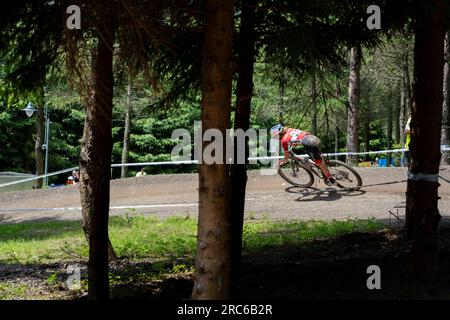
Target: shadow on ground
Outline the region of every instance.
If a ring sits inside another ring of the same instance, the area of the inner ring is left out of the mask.
[[[450,258],[449,249],[450,229],[442,230],[440,260],[440,274],[435,281],[426,285],[421,284],[409,277],[409,247],[407,243],[399,232],[385,230],[373,233],[353,233],[333,239],[321,241],[314,241],[301,246],[270,249],[260,255],[245,257],[243,279],[236,289],[235,298],[242,298],[251,297],[256,299],[314,299],[450,299],[448,288],[450,284],[450,279],[448,271]],[[373,264],[381,268],[381,290],[368,290],[367,285],[367,280],[369,276],[366,269]]]
[[[312,188],[301,188],[292,186],[294,187],[289,187],[285,189],[286,192],[300,195],[301,196],[294,201],[304,202],[311,201],[335,201],[343,197],[349,197],[362,195],[367,192],[364,190],[352,190],[329,188],[324,189]]]
[[[301,244],[277,247],[267,247],[256,252],[244,254],[242,264],[242,278],[232,289],[232,299],[274,300],[371,299],[449,299],[450,277],[449,273],[450,259],[450,227],[443,224],[440,228],[440,273],[435,280],[424,285],[416,282],[408,276],[409,256],[409,246],[403,237],[401,230],[386,229],[375,232],[365,233],[357,232],[329,239],[306,242]],[[135,262],[124,259],[111,265],[111,294],[113,299],[131,299],[170,300],[189,299],[192,290],[193,280],[192,266],[194,258],[190,257],[175,261],[171,259],[156,262],[151,260]],[[64,273],[69,263],[47,265],[0,265],[0,283],[9,279],[32,279],[46,283],[38,289],[57,299],[86,299],[86,291],[70,292],[64,287]],[[381,268],[381,290],[369,290],[366,283],[369,276],[366,269],[373,264]],[[59,285],[49,284],[49,277],[55,273],[59,275]],[[86,278],[86,266],[84,262],[81,266],[82,277]],[[174,266],[183,266],[175,273]]]
[[[243,255],[242,277],[233,288],[232,299],[270,300],[311,300],[334,299],[359,299],[363,300],[380,299],[449,299],[450,276],[448,271],[450,263],[450,227],[441,227],[440,274],[435,280],[424,285],[409,277],[409,247],[401,232],[387,229],[371,233],[354,233],[327,240],[317,240],[299,245],[267,248],[259,252]],[[114,288],[116,296],[122,298],[169,299],[189,299],[192,289],[192,273],[160,282],[157,291],[151,284],[132,288],[125,286]],[[367,285],[368,274],[366,269],[373,264],[381,268],[381,290],[368,290]],[[145,291],[154,293],[151,295],[145,294]]]

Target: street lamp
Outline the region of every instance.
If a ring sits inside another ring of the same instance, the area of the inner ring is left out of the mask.
[[[45,138],[44,136],[45,141],[43,145],[42,146],[42,150],[45,150],[45,175],[49,174],[48,173],[48,162],[49,130],[49,126],[50,122],[48,108],[47,104],[45,104],[45,113],[44,115],[46,123],[45,128]],[[29,118],[33,116],[34,112],[38,111],[33,105],[30,101],[27,105],[23,110]],[[48,185],[48,176],[44,177],[44,185]]]
[[[36,107],[35,109],[31,102],[28,102],[27,106],[25,107],[27,108],[22,109],[24,112],[25,110],[25,112],[28,117],[31,117],[35,111],[37,111]]]

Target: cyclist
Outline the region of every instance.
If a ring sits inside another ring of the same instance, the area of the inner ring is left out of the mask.
[[[335,181],[327,167],[323,159],[320,148],[320,139],[309,132],[297,129],[285,127],[279,123],[271,128],[270,134],[272,138],[278,136],[281,141],[282,146],[284,151],[284,159],[280,160],[279,167],[283,166],[288,161],[289,157],[289,145],[300,144],[304,146],[306,150],[311,156],[314,161],[319,167],[324,175],[325,179],[324,180],[327,185],[334,185]]]

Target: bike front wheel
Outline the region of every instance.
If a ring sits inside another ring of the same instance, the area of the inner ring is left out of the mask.
[[[328,160],[326,163],[329,170],[332,176],[336,182],[338,187],[345,189],[352,190],[358,190],[362,185],[362,179],[356,170],[351,167],[345,163],[341,161],[337,160]]]
[[[314,178],[312,173],[307,167],[300,163],[296,161],[291,161],[279,168],[278,172],[281,177],[286,181],[291,184],[298,187],[305,187],[303,188],[310,187],[314,182]]]

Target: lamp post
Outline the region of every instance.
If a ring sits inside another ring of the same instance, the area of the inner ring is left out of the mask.
[[[50,121],[48,109],[48,106],[45,102],[45,112],[44,110],[45,124],[44,143],[41,148],[46,151],[45,152],[45,175],[49,174],[48,173],[48,166],[49,134],[49,129]],[[29,117],[33,116],[34,112],[38,111],[37,110],[32,104],[31,102],[28,102],[26,108],[22,109],[26,114]],[[48,185],[48,177],[44,177],[44,185]]]

